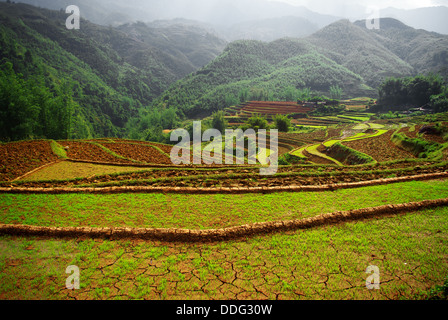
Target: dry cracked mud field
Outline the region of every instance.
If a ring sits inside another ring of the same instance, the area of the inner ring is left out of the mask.
[[[447,266],[446,243],[446,224],[429,225],[440,218],[435,210],[413,215],[407,215],[311,229],[223,242],[207,243],[185,243],[132,240],[73,239],[61,240],[33,237],[26,240],[13,237],[3,237],[1,242],[2,262],[2,298],[61,299],[254,299],[421,299],[432,285],[440,281],[441,273],[440,266]],[[67,290],[65,268],[69,265],[77,265],[80,269],[80,290]],[[380,271],[380,290],[370,290],[366,288],[366,268],[371,265],[377,265]],[[409,229],[410,225],[415,226],[427,220],[419,231]],[[400,241],[405,241],[409,251],[404,251]],[[383,239],[382,234],[389,234],[390,240]],[[15,287],[5,290],[8,283]],[[448,211],[444,209],[440,212],[445,215]]]

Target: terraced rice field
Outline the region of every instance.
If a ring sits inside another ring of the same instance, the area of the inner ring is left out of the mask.
[[[247,114],[252,114],[271,115],[282,114],[305,113],[312,111],[312,107],[305,107],[295,102],[283,102],[277,101],[273,102],[263,101],[250,101],[245,103],[238,107],[240,113]]]
[[[279,114],[286,115],[291,115],[291,123],[298,127],[325,128],[345,124],[350,125],[354,123],[359,123],[370,120],[370,118],[373,114],[365,112],[366,110],[365,105],[362,106],[363,108],[352,108],[349,102],[346,113],[336,116],[312,116],[311,114],[315,107],[302,105],[295,102],[271,101],[250,101],[239,105],[226,108],[226,116],[229,126],[233,127],[237,127],[245,123],[251,117],[257,115],[265,116],[269,121],[274,116]],[[363,101],[356,101],[356,107]]]
[[[391,161],[397,159],[414,159],[415,157],[413,154],[397,147],[397,146],[392,143],[390,139],[394,131],[389,131],[376,137],[359,140],[344,142],[345,145],[351,148],[372,156],[376,161],[380,162]]]
[[[21,176],[32,170],[53,162],[57,160],[58,158],[51,148],[51,143],[48,141],[24,141],[20,142],[16,142],[7,144],[0,144],[0,180],[12,180]]]
[[[0,185],[0,298],[5,299],[55,299],[60,300],[121,299],[148,299],[155,300],[189,299],[260,300],[331,299],[417,300],[429,298],[435,285],[442,285],[447,275],[448,214],[448,158],[435,160],[418,159],[391,142],[390,137],[396,131],[413,132],[399,127],[369,122],[361,129],[352,124],[307,132],[281,134],[279,140],[291,154],[302,153],[301,160],[293,164],[280,166],[273,176],[260,176],[258,165],[197,166],[193,165],[174,166],[165,161],[171,146],[129,140],[103,139],[91,141],[58,141],[59,149],[50,140],[2,144],[2,173]],[[324,153],[335,141],[370,156],[377,162],[350,166],[335,162]],[[80,289],[66,289],[66,267],[74,264],[80,268]],[[366,286],[368,266],[377,266],[380,272],[380,289],[369,290]]]

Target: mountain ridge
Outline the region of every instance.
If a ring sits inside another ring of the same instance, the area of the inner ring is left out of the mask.
[[[443,67],[447,53],[443,46],[448,40],[448,36],[414,29],[392,19],[381,19],[384,30],[368,30],[363,22],[352,23],[345,18],[327,26],[307,37],[296,39],[285,38],[269,42],[243,40],[231,42],[224,51],[222,55],[200,70],[176,83],[154,103],[160,107],[175,107],[185,112],[189,116],[193,116],[197,113],[206,114],[226,107],[226,102],[238,100],[238,91],[253,88],[266,91],[274,99],[282,99],[280,92],[289,86],[299,90],[309,88],[318,93],[328,95],[331,86],[337,85],[341,86],[346,96],[369,96],[373,98],[377,95],[377,88],[387,77],[405,77],[428,72],[439,72]],[[413,37],[422,42],[411,55],[419,55],[424,58],[408,58],[398,55]],[[401,28],[403,34],[408,33],[407,37],[399,40],[400,36],[394,37],[389,31],[394,28]],[[433,53],[424,45],[428,42],[442,42]],[[422,48],[429,52],[423,56]]]
[[[122,24],[140,21],[147,23],[155,20],[184,18],[210,24],[224,36],[228,30],[237,24],[256,20],[260,23],[267,19],[291,16],[304,18],[315,24],[319,29],[341,19],[349,19],[353,21],[367,19],[369,15],[365,7],[358,5],[339,6],[339,12],[332,15],[313,11],[303,6],[298,6],[276,1],[246,0],[233,1],[229,0],[195,0],[186,2],[182,0],[95,0],[94,5],[92,0],[21,0],[21,2],[56,10],[72,5],[76,5],[80,7],[83,17],[97,24],[117,26]],[[448,7],[444,6],[426,7],[407,10],[392,8],[384,8],[379,10],[380,18],[390,17],[401,21],[417,29],[424,29],[448,35],[448,24],[445,19],[448,14]]]
[[[25,4],[12,4],[0,2],[0,60],[2,65],[11,61],[16,73],[22,75],[25,80],[35,77],[44,77],[47,88],[59,87],[62,82],[70,83],[75,101],[79,104],[72,128],[80,127],[79,132],[84,132],[83,137],[123,136],[126,130],[125,125],[130,118],[138,114],[138,110],[151,104],[154,99],[167,89],[171,84],[197,69],[190,60],[184,57],[171,55],[162,48],[158,48],[132,38],[124,32],[111,27],[100,26],[83,19],[80,30],[68,30],[65,25],[68,16],[65,12],[39,8]],[[205,64],[207,57],[206,53],[200,62]],[[195,43],[191,40],[190,47],[195,49]],[[76,133],[73,138],[79,138]]]
[[[161,20],[153,25],[140,22],[113,27],[101,26],[83,19],[81,30],[69,30],[64,26],[67,15],[64,10],[57,11],[39,8],[24,4],[11,4],[0,2],[0,60],[2,64],[11,62],[17,75],[22,75],[26,80],[40,77],[50,92],[63,91],[63,82],[69,85],[77,105],[72,127],[77,128],[73,138],[120,136],[126,135],[130,120],[149,110],[176,112],[181,117],[199,118],[238,102],[248,92],[258,99],[285,99],[287,89],[300,90],[309,89],[318,94],[328,95],[331,86],[340,86],[345,97],[367,96],[375,98],[380,82],[390,76],[410,76],[418,73],[437,72],[448,65],[448,36],[412,28],[394,19],[381,19],[381,30],[367,30],[364,21],[351,22],[346,19],[339,20],[306,37],[298,38],[283,38],[268,42],[257,40],[239,40],[228,43],[216,36],[212,30],[193,21],[179,20],[175,23]]]

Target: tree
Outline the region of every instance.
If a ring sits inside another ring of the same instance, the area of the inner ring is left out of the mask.
[[[431,96],[431,100],[430,104],[435,113],[448,112],[448,87],[444,87],[443,92],[438,95],[435,95]]]
[[[224,133],[227,126],[227,122],[225,118],[224,113],[223,111],[217,111],[217,112],[213,114],[211,125],[212,129],[216,129],[222,133]]]
[[[244,88],[240,90],[238,94],[238,98],[240,102],[244,102],[248,101],[249,95],[249,90],[246,88]]]
[[[252,87],[249,92],[249,100],[258,101],[268,101],[270,96],[271,96],[269,92],[265,89],[254,87]]]
[[[259,115],[255,115],[250,118],[249,117],[247,124],[244,126],[247,128],[251,128],[255,130],[262,129],[267,129],[269,126],[268,122],[266,118]]]
[[[298,100],[302,101],[306,101],[310,99],[311,97],[311,89],[309,88],[301,88],[303,89],[298,89],[297,93],[298,97]]]
[[[23,80],[22,75],[14,72],[12,63],[7,62],[0,70],[0,139],[5,140],[14,140],[27,139],[33,137],[38,120],[39,110],[39,106],[34,104],[27,89],[27,82]]]
[[[285,101],[295,101],[297,100],[299,95],[298,91],[295,87],[291,86],[289,86],[284,90],[283,95],[283,97]]]
[[[441,76],[432,74],[425,75],[427,76],[419,75],[414,77],[400,78],[388,78],[381,84],[378,91],[379,95],[378,106],[387,106],[394,109],[401,106],[412,105],[420,107],[425,105],[431,102],[431,97],[439,95],[443,90],[443,80]]]
[[[227,107],[237,105],[239,102],[237,98],[232,94],[226,94],[225,97],[225,106]]]
[[[342,88],[341,88],[337,85],[330,87],[330,97],[333,99],[340,100],[342,96],[343,92]]]
[[[174,129],[176,126],[178,121],[177,110],[173,108],[168,108],[163,110],[162,109],[160,116],[161,122],[161,126],[165,129]]]
[[[404,79],[390,77],[383,81],[378,90],[379,95],[378,104],[404,104],[408,102],[408,96],[407,85]]]
[[[422,106],[428,103],[433,95],[436,95],[441,93],[443,85],[443,81],[441,77],[431,74],[427,76],[420,75],[416,77],[409,81],[408,88],[409,94],[413,102],[418,106]]]
[[[285,115],[277,115],[272,119],[274,120],[275,128],[276,128],[281,132],[288,132],[291,125],[291,122],[289,118]]]

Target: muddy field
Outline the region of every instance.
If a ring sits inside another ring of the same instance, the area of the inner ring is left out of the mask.
[[[2,145],[0,187],[15,188],[36,187],[45,192],[59,187],[91,189],[129,186],[130,194],[119,189],[117,194],[91,194],[81,189],[79,194],[15,194],[15,190],[3,193],[3,230],[9,229],[12,222],[16,231],[2,234],[0,247],[1,299],[295,299],[424,299],[431,288],[441,283],[446,274],[446,253],[440,244],[446,242],[446,200],[437,199],[446,188],[442,179],[448,171],[448,163],[418,160],[391,143],[391,131],[380,136],[343,144],[372,156],[377,160],[394,162],[357,166],[339,166],[307,153],[315,164],[280,166],[275,176],[260,176],[258,166],[231,167],[190,166],[172,167],[166,154],[172,149],[168,146],[128,140],[97,139],[91,143],[79,141],[58,141],[67,153],[68,160],[60,159],[54,154],[49,141],[36,141]],[[57,169],[54,160],[68,170],[75,169],[87,173],[76,178],[45,181],[45,173],[35,181],[10,181],[32,170],[48,164],[45,170]],[[275,194],[256,189],[251,195],[232,191],[250,187],[280,187],[323,186],[334,185],[329,190],[308,192],[304,196],[307,200],[289,197],[304,192],[279,192]],[[286,139],[301,139],[312,145],[341,135],[341,128],[320,130],[302,136],[294,134],[282,135]],[[444,207],[421,210],[421,202],[414,204],[415,208],[401,205],[415,200],[402,200],[410,191],[444,203]],[[300,220],[304,228],[285,228],[291,216],[315,207],[334,223],[321,223],[322,215],[311,215],[309,220]],[[81,267],[81,290],[67,290],[65,267],[73,264]],[[88,234],[72,234],[73,230],[94,230],[89,225],[100,220],[106,222],[97,233],[108,232],[117,225],[113,232],[128,236],[96,238]],[[381,270],[381,290],[366,290],[366,268],[376,264]],[[142,236],[143,217],[151,224],[157,221],[175,237],[171,239],[160,237],[160,230],[150,229],[157,237]],[[364,217],[369,196],[380,205],[392,204],[384,214]],[[204,216],[243,233],[234,238],[221,230],[211,231],[215,224],[202,222]],[[361,188],[343,183],[370,182],[389,178],[400,178],[408,184],[383,180],[384,192],[379,186]],[[161,187],[152,195],[133,192],[142,186]],[[179,236],[187,232],[191,235],[198,234],[200,242],[192,243]],[[249,207],[255,212],[253,222],[232,223],[247,217]],[[175,223],[196,223],[187,230],[169,224],[169,216]],[[419,180],[422,175],[442,173],[423,185]],[[67,232],[63,219],[78,221]],[[197,192],[181,194],[170,193],[176,186],[182,193],[189,188]],[[121,226],[122,220],[130,216],[132,224]],[[200,194],[206,188],[213,188],[214,194]],[[362,212],[362,221],[355,215],[347,220],[355,212]],[[140,237],[129,236],[129,232],[140,232]],[[213,232],[220,237],[206,241]],[[231,192],[227,195],[220,188],[228,188]],[[88,161],[92,163],[74,162],[69,159]],[[137,162],[155,165],[136,166]],[[50,227],[52,234],[41,233]],[[105,162],[113,165],[101,165],[94,162]],[[420,210],[416,215],[407,211]]]
[[[59,141],[59,144],[66,149],[67,156],[71,159],[78,160],[94,161],[99,162],[121,163],[126,164],[130,164],[134,161],[119,158],[106,151],[100,147],[94,144],[87,142],[61,141]]]
[[[135,160],[142,163],[155,164],[171,164],[170,158],[155,148],[149,145],[129,143],[121,143],[117,142],[111,143],[107,143],[103,142],[102,145],[111,150],[117,154],[128,159]]]
[[[420,164],[403,162],[386,165],[348,167],[328,166],[324,167],[306,166],[280,167],[276,175],[260,178],[258,168],[232,168],[212,169],[194,168],[138,169],[143,171],[119,174],[94,176],[86,178],[57,181],[24,181],[14,185],[18,187],[42,188],[88,186],[100,187],[112,183],[121,185],[138,186],[169,187],[253,187],[300,186],[335,184],[375,180],[391,177],[400,177],[444,172],[448,171],[448,165],[435,165],[429,162]],[[0,183],[0,186],[12,186],[11,183]]]
[[[48,141],[23,141],[21,142],[17,142],[5,144],[0,144],[0,181],[9,181],[19,177],[37,168],[55,161],[59,158],[54,154]]]
[[[377,161],[380,162],[390,161],[398,159],[415,159],[416,157],[411,153],[399,148],[390,140],[393,133],[393,131],[389,131],[381,136],[353,141],[347,141],[342,144],[346,145],[346,146],[361,152],[369,155]]]

